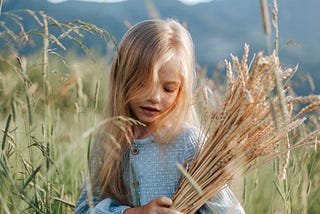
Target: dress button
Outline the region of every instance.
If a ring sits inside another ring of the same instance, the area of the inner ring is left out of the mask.
[[[138,147],[133,147],[132,146],[131,151],[133,155],[137,155],[139,152],[139,151]]]
[[[139,186],[139,182],[138,181],[134,181],[133,183],[132,181],[132,185],[135,189],[136,188]]]

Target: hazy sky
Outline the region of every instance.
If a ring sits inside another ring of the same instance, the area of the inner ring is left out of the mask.
[[[191,4],[189,5],[196,4],[202,2],[209,2],[213,0],[178,0],[186,4]],[[114,2],[127,1],[125,0],[79,0],[82,1],[86,1],[90,2],[88,1],[97,2]],[[68,0],[48,0],[51,2],[56,3],[66,1]]]

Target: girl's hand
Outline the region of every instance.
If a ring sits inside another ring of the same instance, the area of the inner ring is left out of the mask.
[[[125,210],[124,214],[182,214],[182,213],[171,208],[169,208],[172,204],[173,203],[171,199],[167,197],[163,196],[161,196],[151,201],[147,204],[141,207],[130,208],[126,210]]]

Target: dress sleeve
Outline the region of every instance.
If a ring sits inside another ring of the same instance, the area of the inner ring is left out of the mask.
[[[91,213],[100,214],[123,214],[126,209],[130,208],[130,206],[122,205],[117,201],[109,198],[106,198],[100,201],[98,200],[98,196],[96,195],[90,194],[89,195],[88,190],[90,187],[87,183],[86,181],[84,187],[82,190],[75,208],[75,214],[87,214]]]
[[[237,214],[245,214],[245,212],[233,193],[227,185],[226,185],[213,197],[209,200],[207,201],[205,205],[200,208],[197,212],[199,214],[212,214],[210,213],[219,214],[224,214],[228,213]]]

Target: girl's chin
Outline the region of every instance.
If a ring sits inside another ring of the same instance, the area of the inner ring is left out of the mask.
[[[147,126],[152,126],[156,124],[158,120],[158,117],[156,116],[152,117],[142,117],[138,118],[139,121]]]

